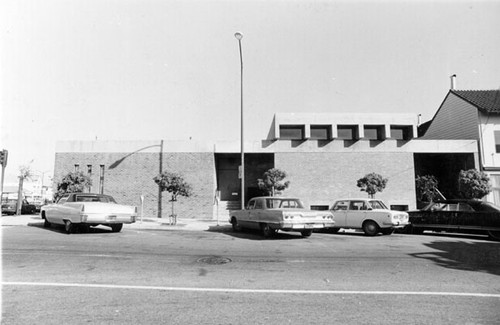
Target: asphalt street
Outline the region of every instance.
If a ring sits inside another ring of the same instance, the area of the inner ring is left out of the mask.
[[[182,228],[124,228],[121,233],[112,233],[102,226],[89,233],[66,234],[59,228],[46,229],[36,222],[26,225],[2,226],[2,324],[159,324],[421,324],[497,324],[500,317],[500,243],[473,236],[429,234],[421,236],[400,234],[371,237],[356,232],[333,234],[316,232],[308,239],[295,234],[279,233],[275,239],[266,240],[257,232],[234,233],[228,225],[209,224],[206,229]]]

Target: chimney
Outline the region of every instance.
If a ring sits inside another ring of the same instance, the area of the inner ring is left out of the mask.
[[[452,74],[454,75],[450,76],[451,80],[451,90],[455,90],[456,88],[456,74]]]

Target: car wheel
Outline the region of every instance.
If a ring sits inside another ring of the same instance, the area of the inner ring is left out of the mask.
[[[48,228],[52,225],[51,224],[45,217],[44,222],[43,228],[44,226],[44,228]]]
[[[120,232],[122,230],[123,224],[119,223],[121,224],[115,224],[111,225],[112,232]]]
[[[270,238],[274,236],[276,232],[276,230],[275,230],[268,225],[270,224],[262,224],[261,227],[262,232],[265,238]]]
[[[72,222],[70,220],[66,220],[65,223],[65,231],[67,234],[71,234],[74,230],[74,226]]]
[[[304,237],[309,237],[311,236],[313,231],[311,230],[313,229],[307,229],[309,230],[305,230],[301,231],[301,235]]]
[[[500,231],[488,231],[488,235],[490,239],[498,241],[500,241]]]
[[[390,235],[394,233],[395,229],[393,228],[383,228],[385,229],[381,229],[382,234],[385,235]]]
[[[379,227],[375,222],[371,221],[366,221],[363,225],[363,230],[366,235],[371,236],[375,236],[379,231]]]
[[[241,228],[237,221],[237,219],[233,217],[231,220],[232,228],[234,232],[238,232],[241,231]]]

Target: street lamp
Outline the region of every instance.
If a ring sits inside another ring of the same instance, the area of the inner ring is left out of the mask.
[[[241,110],[241,137],[240,135],[241,142],[240,146],[241,152],[241,172],[240,170],[241,176],[241,206],[243,210],[245,206],[245,175],[244,152],[244,121],[243,98],[243,67],[242,52],[241,41],[243,34],[237,31],[234,35],[237,40],[238,40],[240,57],[240,63],[241,71],[240,75],[241,95],[241,100],[240,104]]]

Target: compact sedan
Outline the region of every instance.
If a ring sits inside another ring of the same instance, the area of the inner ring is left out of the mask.
[[[86,229],[91,226],[105,225],[110,227],[113,232],[120,232],[124,224],[134,223],[137,216],[137,207],[117,204],[115,200],[109,195],[85,193],[71,193],[63,196],[54,204],[45,205],[41,209],[41,218],[44,219],[44,226],[49,227],[53,224],[64,225],[66,233],[71,234],[74,230],[76,225]]]
[[[360,198],[362,199],[346,199],[338,200],[333,204],[332,209],[334,216],[335,224],[335,228],[331,229],[333,232],[337,232],[341,228],[362,229],[366,235],[373,236],[381,232],[382,234],[389,235],[393,233],[395,229],[404,227],[409,224],[409,218],[408,213],[400,211],[393,211],[388,208],[383,201],[374,199]]]
[[[301,201],[296,198],[272,197],[257,197],[251,199],[247,205],[247,209],[232,211],[229,221],[232,224],[233,230],[238,231],[244,228],[261,230],[265,237],[271,237],[279,230],[300,232],[303,237],[310,237],[314,229],[322,229],[334,226],[333,215],[328,211],[315,211],[306,209]]]
[[[433,202],[427,205],[424,209],[416,211],[409,211],[411,224],[406,229],[408,233],[421,234],[425,230],[465,233],[488,234],[490,238],[500,240],[500,207],[488,202],[477,200],[445,200]]]

